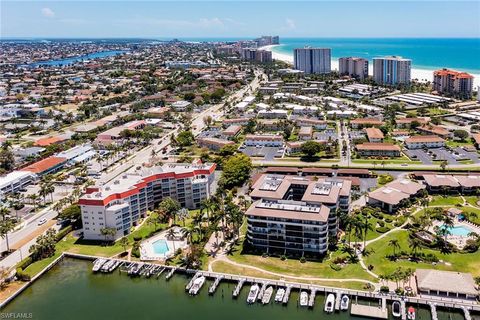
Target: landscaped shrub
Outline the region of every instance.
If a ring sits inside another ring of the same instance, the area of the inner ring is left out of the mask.
[[[383,214],[380,212],[375,211],[371,212],[371,215],[376,218],[379,219],[383,220],[381,219],[383,219]]]
[[[385,233],[389,231],[391,229],[388,227],[380,227],[376,228],[376,231],[380,233]]]
[[[24,259],[18,264],[18,268],[25,269],[33,262],[32,258],[30,256]]]
[[[281,255],[280,258],[281,261],[285,261],[287,258],[285,255]]]
[[[401,226],[404,222],[405,224],[406,218],[403,216],[399,216],[395,222],[394,221],[394,226],[397,227]]]
[[[137,257],[135,258],[140,258],[140,253],[139,249],[140,247],[140,243],[137,241],[135,241],[132,247],[132,251],[131,252],[132,256]]]
[[[56,234],[56,240],[57,242],[64,238],[66,235],[72,231],[73,227],[74,226],[70,225],[61,230]]]
[[[384,293],[388,293],[389,291],[389,287],[387,286],[381,286],[380,288],[380,292]]]
[[[135,236],[134,235],[133,240],[137,242],[142,240],[143,238],[140,236]]]
[[[393,221],[390,217],[386,217],[388,218],[385,218],[385,220],[387,223],[391,223]]]
[[[384,227],[385,226],[385,222],[381,220],[378,220],[377,223],[380,227]]]
[[[334,263],[330,264],[330,266],[333,270],[338,271],[339,271],[341,270],[341,266],[336,264],[332,264]]]
[[[29,275],[25,272],[24,272],[22,268],[17,268],[16,270],[16,274],[17,278],[21,281],[30,281],[31,279],[30,275]]]
[[[306,258],[305,257],[301,257],[300,260],[301,263],[305,263],[306,262]]]

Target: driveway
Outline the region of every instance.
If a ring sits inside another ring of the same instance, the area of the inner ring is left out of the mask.
[[[431,157],[428,153],[421,149],[415,149],[413,150],[404,150],[404,153],[407,154],[408,157],[413,160],[417,160],[417,159],[423,163],[424,164],[433,164],[433,161]]]
[[[454,164],[458,164],[457,159],[452,153],[447,150],[443,148],[439,148],[437,149],[429,149],[429,151],[436,155],[435,160],[446,160],[450,165]]]
[[[467,151],[460,147],[453,148],[453,150],[458,153],[461,157],[463,159],[469,159],[473,161],[475,163],[480,163],[480,161],[478,153],[474,152],[471,152]]]

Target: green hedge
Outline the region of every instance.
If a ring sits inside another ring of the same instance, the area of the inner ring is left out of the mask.
[[[24,272],[22,268],[17,268],[16,271],[16,275],[19,280],[24,281],[30,281],[31,279],[30,275],[25,272]]]
[[[33,259],[29,256],[30,257],[27,257],[20,262],[19,263],[17,267],[22,269],[26,269],[29,265],[33,263]]]
[[[56,235],[56,240],[57,242],[64,238],[67,234],[71,232],[73,228],[72,225],[70,225],[66,227],[65,228],[60,230]]]
[[[375,229],[377,230],[376,231],[380,233],[385,233],[389,231],[391,229],[387,227],[379,227]]]

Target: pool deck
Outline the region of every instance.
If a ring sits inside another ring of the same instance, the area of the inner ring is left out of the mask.
[[[472,237],[467,235],[459,235],[451,234],[446,236],[446,240],[457,247],[457,248],[462,249],[464,248],[468,239],[472,239]],[[453,227],[454,228],[462,227],[467,229],[478,234],[480,234],[480,228],[477,226],[467,221],[460,221],[456,220]],[[434,228],[437,227],[443,227],[443,222],[438,221],[437,220],[429,230],[431,233],[435,234]]]
[[[174,240],[167,237],[168,230],[166,230],[142,242],[140,246],[140,259],[143,261],[153,261],[164,260],[174,255],[176,250],[184,248],[188,246],[186,240],[182,238],[183,239],[178,241],[179,237]],[[153,243],[160,240],[165,240],[168,248],[168,251],[164,253],[158,253],[154,251]],[[174,227],[177,235],[181,235],[181,227]]]

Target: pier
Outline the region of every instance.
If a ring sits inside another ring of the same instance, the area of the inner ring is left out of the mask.
[[[237,298],[245,282],[245,279],[240,279],[238,283],[233,292],[233,297],[236,298]]]
[[[282,303],[285,304],[287,304],[288,303],[291,291],[291,286],[289,285],[287,285],[286,289]]]
[[[384,319],[388,319],[388,314],[387,310],[385,310],[380,306],[377,307],[373,306],[357,304],[352,304],[351,307],[351,314],[353,315],[372,318]]]
[[[268,283],[263,281],[262,286],[258,295],[257,300],[260,301],[263,299],[263,296],[267,287]]]
[[[436,305],[433,303],[429,303],[431,311],[431,314],[432,320],[438,320],[437,310],[436,309]]]
[[[220,281],[225,280],[231,282],[238,282],[233,293],[233,297],[238,297],[242,288],[245,283],[257,283],[267,287],[271,286],[275,288],[285,288],[285,293],[281,302],[287,304],[290,296],[291,290],[310,291],[308,306],[313,306],[316,294],[323,294],[334,293],[341,299],[343,293],[353,298],[353,297],[380,301],[380,305],[373,306],[369,305],[361,305],[357,303],[351,303],[351,314],[373,318],[386,319],[388,315],[387,303],[390,301],[400,301],[401,307],[402,319],[406,319],[406,303],[417,305],[431,306],[431,304],[435,304],[435,309],[439,307],[461,310],[467,320],[472,320],[470,312],[480,312],[480,305],[473,301],[447,299],[442,297],[409,297],[408,300],[392,294],[385,294],[356,290],[335,288],[326,286],[292,282],[262,278],[247,277],[240,275],[203,271],[163,265],[155,263],[127,261],[123,259],[107,259],[113,260],[119,263],[120,270],[125,272],[136,271],[135,275],[139,276],[140,271],[146,278],[150,275],[159,277],[165,270],[169,270],[166,279],[170,279],[176,270],[184,274],[196,275],[215,280],[209,289],[209,293],[213,294],[218,286]],[[55,261],[57,262],[65,257],[93,261],[103,257],[68,253],[64,253]],[[18,292],[25,289],[24,285]]]
[[[402,299],[400,302],[401,306],[401,318],[402,320],[406,320],[407,316],[406,311],[406,305],[405,300]]]
[[[219,276],[215,278],[215,280],[209,288],[208,292],[209,292],[210,295],[213,295],[215,292],[220,282],[223,278],[223,276]]]
[[[314,287],[311,291],[309,298],[308,305],[309,308],[313,308],[315,302],[316,292],[317,291]]]
[[[199,277],[199,273],[196,273],[188,283],[185,288],[186,291],[189,291],[191,288],[195,280]]]
[[[334,294],[336,295],[335,304],[335,311],[339,311],[340,309],[341,298],[343,294],[343,292],[339,292],[337,290]]]
[[[167,274],[165,278],[167,279],[165,280],[169,280],[173,275],[176,269],[177,268],[171,268],[171,269]]]

